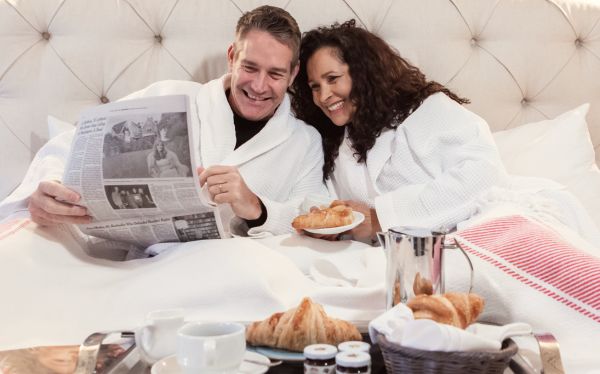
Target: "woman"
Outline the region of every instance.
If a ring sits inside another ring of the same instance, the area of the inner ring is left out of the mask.
[[[325,156],[324,177],[339,199],[348,200],[353,208],[365,214],[365,222],[353,231],[355,240],[370,237],[378,230],[400,225],[434,228],[451,228],[474,213],[478,196],[491,187],[507,185],[507,177],[486,122],[460,105],[468,102],[438,83],[428,80],[419,69],[411,65],[378,36],[355,26],[353,19],[341,25],[315,29],[304,34],[300,54],[300,70],[292,88],[292,105],[298,117],[317,128],[322,136]]]
[[[148,154],[147,159],[148,173],[153,177],[186,177],[188,172],[188,167],[180,163],[179,159],[175,153],[167,149],[163,141],[158,139],[155,143],[152,151]]]
[[[469,218],[483,207],[506,203],[517,207],[543,221],[558,221],[574,229],[591,243],[600,242],[600,232],[576,198],[552,181],[538,178],[508,176],[501,161],[487,123],[461,105],[468,102],[437,82],[427,80],[423,73],[409,63],[379,37],[356,26],[353,20],[343,24],[312,30],[303,35],[300,53],[300,70],[292,87],[292,105],[298,117],[317,128],[322,135],[325,157],[324,176],[329,188],[337,198],[346,200],[355,209],[365,214],[365,222],[352,231],[355,240],[373,239],[375,232],[395,226],[414,226],[435,229],[448,229]]]

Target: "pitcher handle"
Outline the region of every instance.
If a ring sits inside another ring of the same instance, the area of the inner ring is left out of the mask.
[[[460,250],[463,254],[467,260],[470,268],[470,285],[468,293],[472,293],[471,292],[473,288],[474,278],[474,268],[472,262],[470,258],[464,249],[457,240],[456,238],[453,238],[455,244]]]

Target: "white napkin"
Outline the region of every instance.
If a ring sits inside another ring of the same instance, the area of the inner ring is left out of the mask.
[[[489,351],[500,350],[502,341],[506,338],[511,336],[531,334],[531,327],[523,323],[517,323],[504,326],[493,326],[478,324],[473,324],[465,330],[452,326],[425,319],[415,320],[411,310],[405,304],[398,304],[369,323],[369,332],[372,342],[376,344],[377,334],[383,334],[389,342],[406,347],[431,351]]]

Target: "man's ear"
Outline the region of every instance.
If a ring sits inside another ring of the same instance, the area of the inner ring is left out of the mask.
[[[293,69],[290,76],[290,80],[288,85],[288,89],[291,86],[299,71],[299,62]]]
[[[228,65],[230,73],[233,69],[233,67],[235,56],[235,43],[233,43],[228,47],[227,53]]]

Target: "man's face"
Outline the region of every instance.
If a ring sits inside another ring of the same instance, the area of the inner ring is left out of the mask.
[[[292,50],[287,46],[279,42],[267,32],[256,30],[251,30],[245,36],[229,47],[228,53],[229,67],[231,74],[231,90],[229,101],[232,108],[238,115],[250,120],[259,120],[271,117],[284,98],[287,89],[297,74],[298,66],[291,72]]]

